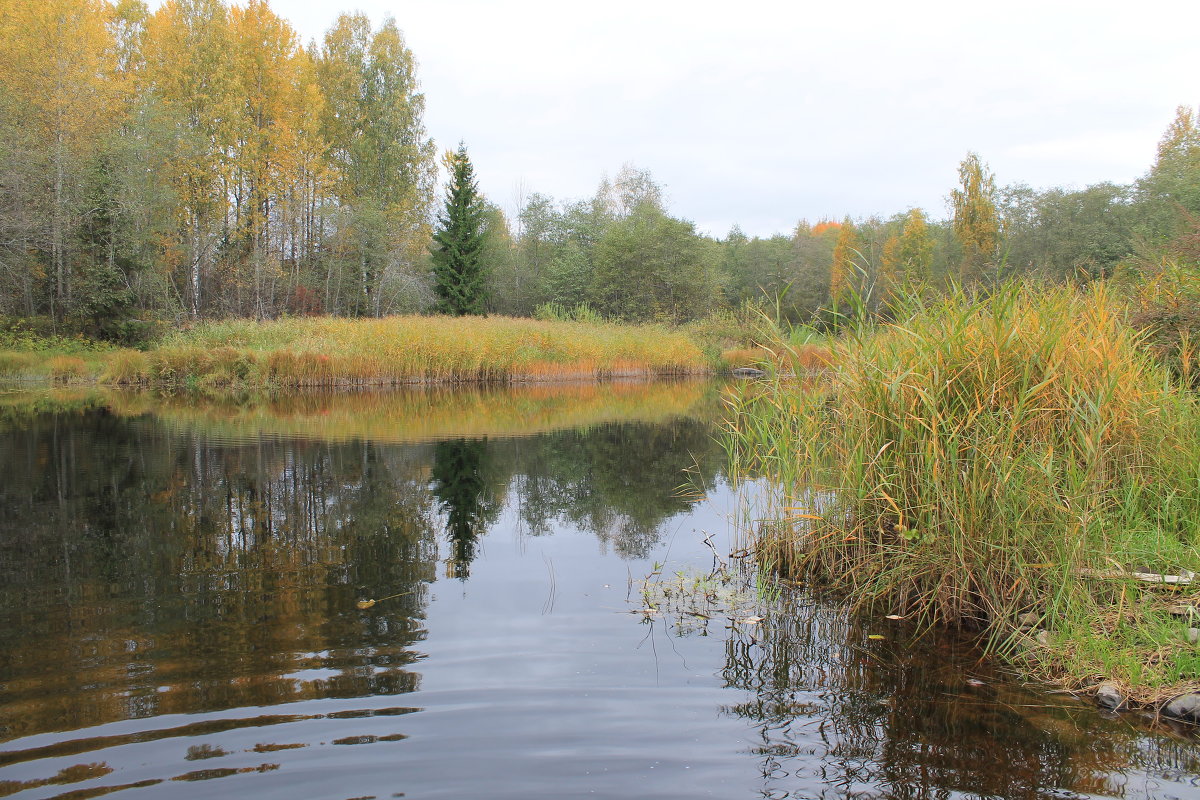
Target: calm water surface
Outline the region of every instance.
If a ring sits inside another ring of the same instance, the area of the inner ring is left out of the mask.
[[[636,585],[661,563],[665,574],[711,567],[705,536],[730,553],[739,496],[723,477],[723,454],[714,438],[716,389],[703,383],[310,396],[223,403],[117,395],[4,395],[0,405],[0,796],[91,798],[117,792],[129,798],[829,798],[1200,798],[1200,745],[1188,733],[1103,715],[1069,698],[1023,689],[948,637],[913,640],[894,623],[854,624],[840,610],[796,595],[764,609],[761,623],[641,615]],[[687,480],[703,491],[685,495],[676,489]]]

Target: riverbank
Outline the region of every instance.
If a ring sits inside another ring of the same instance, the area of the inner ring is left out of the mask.
[[[866,613],[980,630],[987,647],[1026,673],[1082,693],[1103,689],[1123,704],[1156,704],[1200,689],[1200,584],[1188,578],[1200,568],[1200,407],[1142,347],[1117,304],[1102,288],[1083,295],[1066,288],[1033,290],[1009,286],[982,300],[957,293],[932,303],[912,302],[898,310],[895,323],[863,323],[834,343],[832,361],[822,380],[809,386],[774,377],[756,382],[731,401],[730,449],[740,470],[765,472],[782,487],[778,507],[761,525],[755,542],[761,561],[791,579],[834,590]]]
[[[0,378],[187,388],[384,386],[414,383],[525,382],[641,376],[673,376],[707,374],[720,370],[722,361],[683,332],[662,326],[507,318],[400,316],[377,319],[305,317],[273,321],[227,320],[200,323],[168,335],[144,351],[65,339],[40,349],[0,351]]]

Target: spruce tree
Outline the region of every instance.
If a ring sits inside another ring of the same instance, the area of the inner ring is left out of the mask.
[[[482,259],[485,231],[485,204],[479,192],[465,146],[461,142],[457,151],[447,155],[447,164],[451,172],[451,181],[447,189],[444,207],[438,216],[438,227],[434,235],[431,250],[439,312],[457,315],[486,313],[486,277]]]

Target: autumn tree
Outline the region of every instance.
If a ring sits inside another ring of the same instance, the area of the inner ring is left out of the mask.
[[[1138,184],[1138,194],[1143,206],[1143,232],[1153,240],[1169,240],[1195,225],[1195,218],[1200,216],[1200,120],[1192,108],[1180,105],[1174,118],[1158,144],[1155,161],[1149,172]]]
[[[953,229],[962,248],[962,255],[959,267],[959,278],[965,282],[982,279],[989,270],[995,267],[999,249],[1000,224],[996,203],[996,190],[994,177],[976,153],[969,153],[959,166],[959,187],[952,191]]]
[[[372,31],[369,19],[364,14],[342,15],[326,35],[318,72],[324,97],[323,134],[329,147],[328,156],[336,173],[334,185],[342,210],[338,222],[340,260],[329,262],[331,271],[327,276],[327,306],[338,306],[330,292],[335,286],[334,266],[341,265],[351,273],[336,276],[338,282],[349,277],[353,285],[352,301],[340,305],[353,314],[380,315],[384,283],[412,278],[419,269],[430,233],[427,218],[433,198],[436,170],[434,146],[426,134],[423,121],[424,97],[417,89],[415,61],[393,19],[386,20],[378,31]]]
[[[880,264],[875,281],[875,292],[881,304],[885,304],[895,294],[903,279],[903,266],[900,253],[900,235],[893,232],[887,237],[882,248]]]
[[[445,161],[450,177],[443,209],[440,213],[431,251],[435,289],[438,299],[437,309],[443,313],[458,315],[485,313],[487,304],[486,273],[482,257],[485,241],[485,203],[479,193],[473,170],[465,145],[461,143],[457,150],[446,154]]]
[[[20,220],[14,230],[27,246],[45,254],[44,262],[22,259],[23,267],[31,271],[22,282],[31,302],[38,293],[48,305],[41,307],[57,319],[70,311],[79,228],[89,211],[85,199],[86,175],[100,141],[122,116],[112,90],[110,54],[114,44],[106,23],[110,9],[98,0],[10,0],[0,7],[0,83],[6,123],[8,160],[5,181],[29,201],[42,194],[46,200],[42,214],[32,207],[16,213]],[[35,283],[48,287],[42,292],[35,288]]]
[[[207,284],[214,274],[219,252],[228,232],[228,210],[233,174],[232,167],[242,103],[228,10],[220,0],[168,0],[148,21],[145,37],[145,78],[165,108],[177,121],[177,138],[169,165],[169,180],[177,192],[176,232],[167,257],[175,265],[182,296],[192,317],[199,317],[211,299]]]
[[[861,244],[854,225],[850,218],[846,217],[840,225],[830,269],[829,294],[831,301],[836,305],[842,303],[852,294],[861,290],[860,279],[862,271],[858,263],[861,258]]]
[[[929,228],[924,212],[918,208],[912,208],[907,214],[903,222],[897,246],[897,256],[903,283],[910,287],[918,288],[926,285],[930,282],[934,251],[934,240]]]

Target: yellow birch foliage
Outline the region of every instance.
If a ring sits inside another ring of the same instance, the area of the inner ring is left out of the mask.
[[[30,155],[42,174],[31,177],[44,186],[49,208],[40,238],[44,243],[52,273],[52,309],[62,309],[71,296],[70,248],[74,232],[83,218],[83,187],[87,166],[122,115],[110,78],[114,42],[105,24],[112,9],[100,0],[7,0],[0,4],[0,103],[7,105],[0,111],[40,146]]]
[[[969,153],[959,166],[960,187],[952,191],[953,217],[953,228],[963,248],[963,254],[960,266],[960,277],[965,281],[979,279],[994,260],[999,246],[1000,220],[995,201],[995,186],[994,177],[975,153]]]
[[[847,216],[839,228],[838,238],[833,253],[830,277],[830,297],[833,302],[838,303],[845,299],[849,292],[858,288],[858,268],[855,260],[860,256],[861,244],[854,226],[850,218]]]
[[[892,295],[900,283],[902,270],[900,239],[899,235],[893,234],[888,237],[882,249],[880,265],[876,280],[876,292],[881,301],[886,302]]]
[[[934,246],[934,242],[929,230],[924,213],[920,208],[910,209],[904,222],[898,245],[899,249],[898,255],[905,284],[911,286],[920,286],[930,281]]]

